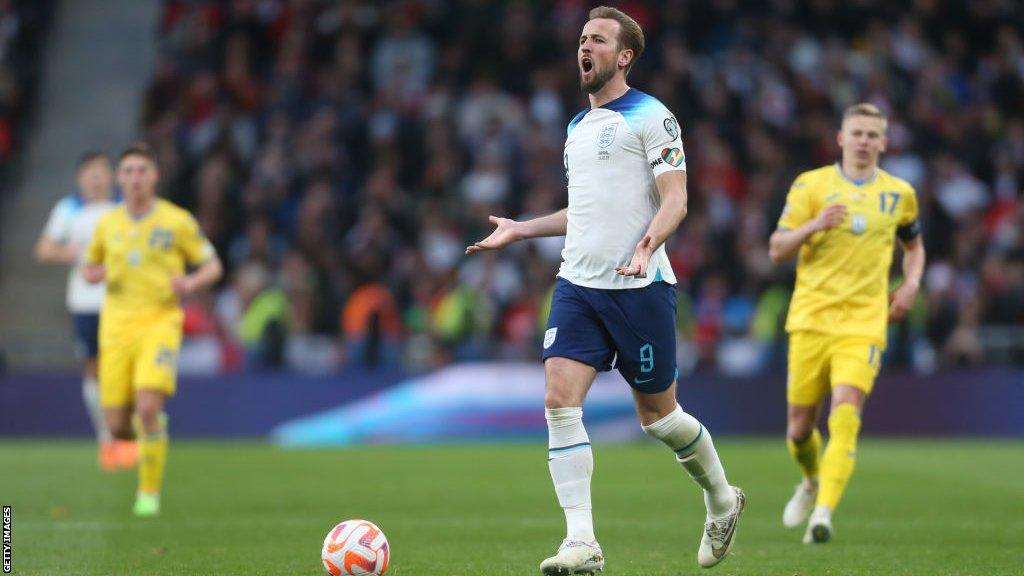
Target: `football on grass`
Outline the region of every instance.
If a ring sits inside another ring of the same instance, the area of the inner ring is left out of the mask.
[[[326,536],[322,550],[322,561],[325,568],[331,576],[383,576],[388,568],[390,554],[388,542],[383,532],[374,523],[364,520],[354,519],[338,523]]]

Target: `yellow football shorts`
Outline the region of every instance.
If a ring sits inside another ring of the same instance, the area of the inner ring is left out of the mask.
[[[130,407],[133,403],[136,390],[144,389],[160,391],[170,397],[176,390],[177,357],[181,346],[183,315],[180,311],[175,310],[140,321],[109,320],[101,315],[99,373],[101,405],[106,408]]]
[[[869,395],[880,368],[884,348],[876,339],[844,335],[836,335],[806,331],[800,331],[789,334],[787,399],[790,404],[809,406],[818,404],[833,386],[844,384],[854,386]]]

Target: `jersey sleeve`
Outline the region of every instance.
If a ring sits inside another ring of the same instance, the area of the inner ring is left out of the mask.
[[[646,153],[647,160],[655,176],[674,170],[686,171],[686,164],[680,128],[676,118],[664,107],[659,106],[653,111],[645,116],[640,128],[640,138]]]
[[[205,262],[215,256],[215,251],[212,245],[202,232],[195,218],[190,215],[186,215],[183,221],[179,235],[179,247],[185,258],[186,263],[191,266],[197,266]]]
[[[786,197],[786,203],[776,227],[781,230],[787,230],[796,229],[812,218],[813,212],[808,184],[806,177],[800,176],[793,183]]]
[[[42,234],[45,238],[59,242],[67,242],[70,238],[72,218],[72,211],[69,201],[66,199],[57,203],[52,210],[44,228]]]
[[[102,264],[105,256],[105,250],[104,239],[106,235],[103,230],[106,228],[109,214],[99,219],[84,256],[84,260],[86,264]]]
[[[918,217],[919,211],[916,194],[913,188],[908,185],[904,195],[900,217],[897,226],[897,237],[904,242],[908,242],[918,237],[921,232],[921,228]]]

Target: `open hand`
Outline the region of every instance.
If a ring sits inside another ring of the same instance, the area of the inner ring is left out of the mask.
[[[615,269],[616,273],[623,276],[632,276],[638,278],[646,278],[649,262],[652,252],[652,239],[649,235],[645,235],[637,245],[633,256],[628,266],[620,266]]]
[[[496,229],[486,238],[466,247],[465,254],[471,254],[482,251],[489,250],[500,249],[522,238],[519,229],[518,231],[519,222],[506,218],[497,217],[492,215],[488,218],[491,223],[496,225]]]

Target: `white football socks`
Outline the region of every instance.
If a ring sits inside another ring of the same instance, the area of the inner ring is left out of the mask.
[[[100,444],[112,441],[112,436],[106,424],[103,411],[100,400],[100,395],[98,382],[96,378],[85,376],[82,382],[82,395],[87,412],[94,429],[97,440]]]
[[[582,407],[545,409],[549,435],[549,469],[559,502],[565,513],[568,539],[586,542],[595,542],[592,518],[591,491],[591,479],[593,472],[593,456],[589,438],[582,423]]]
[[[709,433],[696,418],[686,413],[678,404],[671,413],[657,421],[643,428],[647,434],[662,441],[676,453],[677,460],[694,480],[699,485],[704,489],[704,498],[709,517],[721,517],[727,515],[732,509],[736,501],[735,493],[728,483],[725,473]]]

